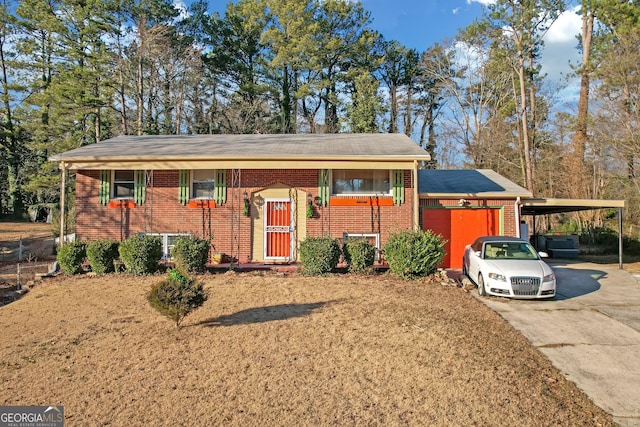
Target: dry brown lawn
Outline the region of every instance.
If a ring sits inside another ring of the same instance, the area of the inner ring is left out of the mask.
[[[426,281],[406,282],[387,275],[371,276],[343,275],[315,278],[269,273],[227,273],[201,276],[211,296],[204,306],[189,316],[180,330],[150,307],[144,298],[148,289],[160,276],[139,278],[123,275],[99,277],[55,278],[36,287],[23,298],[0,309],[0,405],[64,405],[67,426],[182,425],[188,426],[397,425],[613,425],[610,417],[597,407],[499,316],[459,287],[437,285]]]
[[[54,248],[54,240],[51,224],[42,223],[20,222],[12,222],[0,221],[0,282],[16,283],[16,278],[10,276],[16,274],[16,269],[15,265],[18,261],[20,250],[20,241],[22,238],[22,267],[27,271],[39,267],[37,272],[47,272],[47,262],[54,260],[53,252]]]
[[[53,228],[52,224],[44,223],[21,222],[5,221],[0,221],[0,241],[10,241],[17,240],[21,238],[25,239],[47,237],[52,236],[53,232]]]

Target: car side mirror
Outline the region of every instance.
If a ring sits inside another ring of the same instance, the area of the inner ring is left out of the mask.
[[[539,258],[549,258],[549,256],[547,252],[541,251],[539,253],[538,251],[538,255],[541,257]]]
[[[476,251],[474,252],[477,257],[481,257],[481,251]]]

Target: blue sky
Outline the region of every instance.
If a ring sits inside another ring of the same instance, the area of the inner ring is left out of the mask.
[[[482,15],[482,8],[479,3],[462,0],[363,0],[362,3],[366,10],[370,11],[373,19],[372,27],[380,32],[388,40],[397,40],[406,46],[423,52],[434,43],[453,38],[458,30],[467,26]]]

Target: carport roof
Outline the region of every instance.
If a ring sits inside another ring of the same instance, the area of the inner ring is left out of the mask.
[[[624,208],[625,204],[625,200],[604,200],[582,199],[569,199],[547,198],[530,198],[522,200],[521,215],[540,215],[580,211],[597,209],[620,208]]]

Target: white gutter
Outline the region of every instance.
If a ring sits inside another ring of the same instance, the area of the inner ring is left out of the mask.
[[[60,225],[59,233],[60,231],[59,244],[60,248],[64,245],[65,215],[65,200],[66,196],[65,192],[66,188],[66,175],[67,171],[66,169],[65,162],[61,161],[59,166],[61,170],[61,179],[60,202],[60,220],[59,227]]]
[[[419,227],[420,215],[420,210],[418,182],[418,161],[414,159],[414,167],[412,172],[413,198],[413,219],[412,217],[413,225],[413,230],[416,231],[421,227]]]
[[[521,216],[520,212],[521,200],[519,196],[518,196],[514,204],[516,229],[516,237],[521,238],[520,221]]]

